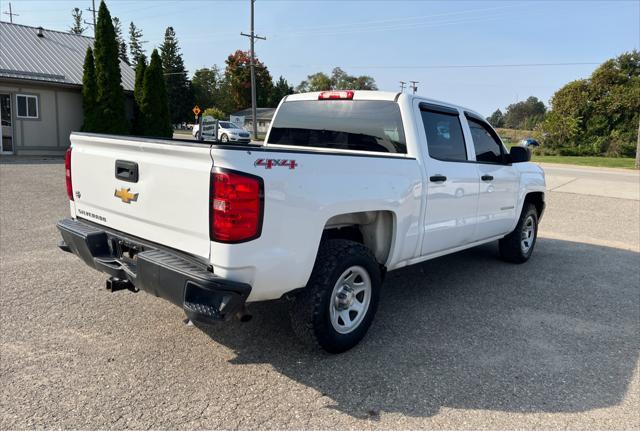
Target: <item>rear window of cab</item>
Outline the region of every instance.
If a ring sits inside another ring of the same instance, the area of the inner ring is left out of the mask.
[[[308,101],[292,101],[283,103],[274,119],[267,141],[268,144],[321,148],[407,154],[406,141],[399,106],[396,102],[388,101],[344,100],[310,100]]]

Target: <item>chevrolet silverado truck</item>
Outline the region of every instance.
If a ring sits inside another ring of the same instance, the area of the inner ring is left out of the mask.
[[[247,315],[247,303],[285,298],[289,303],[293,331],[303,340],[332,353],[342,352],[358,344],[370,327],[378,306],[382,282],[387,272],[496,240],[501,257],[508,262],[525,263],[534,250],[539,222],[545,207],[545,180],[543,171],[530,161],[529,149],[518,145],[507,150],[492,127],[473,110],[404,93],[361,91],[333,91],[289,95],[281,101],[263,144],[234,144],[73,133],[66,159],[66,186],[72,216],[56,224],[63,237],[59,247],[78,256],[88,265],[109,275],[108,290],[141,290],[166,299],[184,309],[190,320],[207,323]]]

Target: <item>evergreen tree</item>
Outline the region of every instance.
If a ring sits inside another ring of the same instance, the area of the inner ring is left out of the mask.
[[[96,131],[104,133],[123,134],[128,132],[128,126],[125,113],[124,94],[121,84],[121,73],[118,54],[119,52],[115,32],[110,14],[104,1],[101,1],[98,14],[94,47],[96,82],[97,83],[96,114],[97,118]]]
[[[87,132],[92,132],[96,130],[96,100],[97,94],[95,69],[93,52],[90,46],[88,47],[86,53],[83,70],[82,93],[82,101],[84,117],[84,121],[81,130]]]
[[[117,42],[118,44],[119,58],[127,64],[130,65],[130,62],[127,53],[127,46],[125,42],[122,34],[122,30],[120,21],[118,17],[113,17],[113,24]]]
[[[272,89],[269,105],[271,107],[277,107],[282,98],[290,94],[294,93],[293,87],[289,85],[287,81],[284,77],[280,76],[278,81],[275,84]]]
[[[76,7],[76,8],[72,9],[72,13],[73,23],[72,27],[70,27],[70,33],[78,35],[82,35],[86,29],[83,25],[82,14],[82,10]]]
[[[134,99],[134,103],[132,133],[135,135],[142,135],[144,130],[143,119],[141,109],[143,94],[145,72],[147,67],[146,55],[141,54],[138,60],[135,70]]]
[[[131,22],[129,28],[129,50],[131,58],[131,63],[134,67],[136,65],[141,55],[144,55],[144,50],[142,45],[147,42],[142,40],[143,34],[141,30],[137,28],[133,22]]]
[[[185,69],[184,64],[176,36],[173,27],[168,27],[165,32],[164,42],[160,45],[160,53],[161,57],[170,109],[171,123],[176,124],[187,120],[190,116],[191,109],[194,103],[193,90]]]
[[[144,79],[141,109],[143,120],[143,133],[145,136],[168,137],[172,137],[173,130],[171,126],[167,94],[164,80],[161,60],[157,50],[153,49],[149,65],[144,74]]]

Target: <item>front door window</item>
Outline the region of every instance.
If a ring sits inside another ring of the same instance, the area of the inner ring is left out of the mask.
[[[14,150],[13,141],[13,128],[12,121],[11,102],[11,98],[9,94],[0,94],[0,114],[2,134],[2,138],[0,146],[0,152],[12,154]]]

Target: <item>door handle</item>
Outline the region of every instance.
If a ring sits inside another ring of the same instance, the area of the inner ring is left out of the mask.
[[[493,176],[489,175],[484,175],[481,177],[482,181],[491,181],[495,178]]]
[[[447,180],[447,177],[442,175],[432,175],[434,176],[430,176],[429,179],[432,182],[443,182]]]
[[[128,182],[137,182],[139,173],[138,172],[138,164],[134,162],[122,160],[117,160],[115,164],[115,177],[120,180]]]

